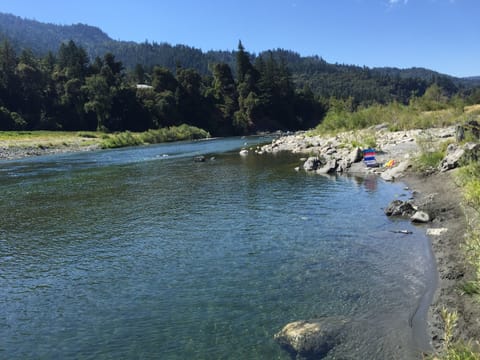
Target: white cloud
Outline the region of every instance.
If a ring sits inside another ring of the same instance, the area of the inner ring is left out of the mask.
[[[407,4],[408,2],[408,0],[388,0],[388,3],[391,5],[402,4],[400,3]]]

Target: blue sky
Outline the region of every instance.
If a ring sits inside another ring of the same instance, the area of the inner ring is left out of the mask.
[[[373,67],[386,66],[405,68],[416,66],[423,67],[456,76],[480,76],[480,0],[201,0],[88,0],[76,1],[54,0],[0,0],[0,11],[40,21],[61,24],[83,23],[99,27],[116,40],[151,41],[190,45],[205,50],[234,50],[241,39],[247,51],[257,53],[263,50],[278,48],[293,50],[303,55],[319,55],[329,62]]]

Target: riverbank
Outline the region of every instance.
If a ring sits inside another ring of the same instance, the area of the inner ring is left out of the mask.
[[[210,138],[210,134],[204,130],[184,124],[179,126],[174,126],[138,133],[133,133],[128,131],[117,133],[107,133],[87,131],[77,132],[51,131],[22,131],[0,132],[0,160],[11,160],[34,156],[49,155],[63,153],[89,151],[108,148],[114,148],[152,144],[186,140],[193,140]]]
[[[479,351],[480,327],[480,306],[473,296],[462,293],[461,286],[475,278],[475,273],[466,260],[464,249],[467,233],[466,208],[462,200],[462,193],[455,179],[455,164],[443,162],[443,170],[424,163],[419,165],[416,161],[426,149],[432,153],[439,149],[449,148],[451,153],[456,151],[454,127],[437,129],[390,132],[381,126],[374,129],[343,133],[328,137],[310,136],[299,134],[278,139],[258,151],[275,153],[281,151],[289,151],[297,154],[307,160],[304,169],[321,173],[338,172],[364,175],[375,173],[387,181],[400,181],[408,185],[413,194],[413,203],[430,216],[430,221],[422,226],[430,237],[438,273],[438,279],[432,302],[429,307],[427,325],[431,346],[436,353],[441,351],[445,344],[445,325],[442,316],[442,309],[446,309],[449,313],[458,313],[458,319],[452,341],[473,342],[474,350]],[[380,167],[368,168],[356,157],[359,149],[372,146],[377,149],[376,160]],[[311,168],[307,161],[315,162],[311,159],[319,159],[318,168]],[[393,199],[386,199],[385,207]],[[295,170],[303,171],[301,165]],[[389,162],[394,166],[384,167]]]
[[[36,131],[30,132],[26,131],[24,132],[0,132],[0,160],[13,160],[28,157],[87,151],[93,151],[101,148],[102,139],[97,133],[91,132],[65,132],[43,131]]]

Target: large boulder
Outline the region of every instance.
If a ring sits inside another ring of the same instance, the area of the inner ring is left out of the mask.
[[[438,169],[443,172],[456,168],[462,164],[471,161],[477,161],[480,157],[480,144],[478,143],[469,142],[461,146],[454,144],[450,144],[447,148],[447,154],[440,164]]]
[[[387,207],[384,211],[387,216],[411,216],[416,212],[416,208],[413,206],[411,202],[399,200],[393,200]]]
[[[447,154],[440,164],[439,167],[440,171],[444,172],[455,168],[459,166],[461,160],[465,155],[465,151],[464,149],[453,144],[450,144],[447,149]]]
[[[305,162],[303,166],[304,170],[307,171],[313,171],[317,170],[322,163],[319,157],[309,157]]]
[[[353,149],[350,153],[347,153],[340,157],[337,162],[336,171],[340,173],[343,173],[348,171],[352,164],[357,163],[361,161],[363,157],[363,153],[361,149],[357,147],[357,148]]]
[[[337,168],[337,163],[336,159],[330,159],[330,160],[326,162],[326,164],[317,169],[316,172],[319,174],[329,174],[335,172]]]
[[[286,350],[293,355],[299,357],[306,359],[317,359],[323,357],[341,341],[341,332],[347,322],[344,318],[324,318],[320,319],[295,321],[286,325],[281,331],[274,335],[274,339]]]
[[[350,164],[355,163],[361,161],[363,157],[363,153],[361,149],[358,147],[351,151],[347,158],[347,160]]]

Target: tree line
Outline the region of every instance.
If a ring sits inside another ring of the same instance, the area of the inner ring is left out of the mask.
[[[183,124],[191,125],[207,130],[213,135],[229,135],[281,129],[293,130],[311,127],[319,122],[326,110],[322,102],[318,100],[308,88],[296,90],[286,63],[267,53],[252,60],[240,41],[236,55],[236,67],[234,71],[227,63],[216,63],[210,66],[210,73],[204,76],[192,68],[184,68],[178,63],[174,72],[159,65],[147,70],[140,64],[128,72],[112,53],[108,53],[91,61],[83,48],[72,41],[62,44],[56,54],[50,52],[44,57],[35,56],[31,50],[24,50],[18,55],[6,39],[0,47],[0,130],[35,130],[39,129],[58,130],[142,131]]]
[[[459,93],[464,96],[480,85],[479,79],[471,78],[462,79],[440,74],[431,70],[422,68],[399,69],[393,68],[372,68],[340,64],[331,64],[318,56],[303,56],[291,50],[278,49],[250,55],[250,62],[255,63],[258,57],[272,57],[278,62],[282,61],[287,64],[292,76],[292,80],[297,90],[308,86],[319,98],[328,99],[332,97],[345,100],[352,97],[358,105],[370,105],[374,103],[388,103],[394,101],[407,104],[412,96],[420,97],[431,84],[438,83],[448,94]],[[113,40],[99,28],[83,24],[65,25],[48,24],[21,18],[13,15],[0,13],[0,38],[8,39],[19,54],[25,48],[31,49],[36,56],[43,57],[50,51],[57,53],[64,39],[72,39],[78,45],[84,48],[91,60],[109,53],[114,54],[116,59],[121,61],[126,71],[133,71],[138,64],[142,64],[147,74],[151,74],[155,65],[165,67],[175,74],[179,63],[184,68],[195,69],[202,77],[211,75],[213,63],[227,63],[231,69],[236,69],[237,51],[204,51],[185,45],[173,45],[146,41],[141,43]],[[237,75],[234,70],[233,75],[235,80]]]

